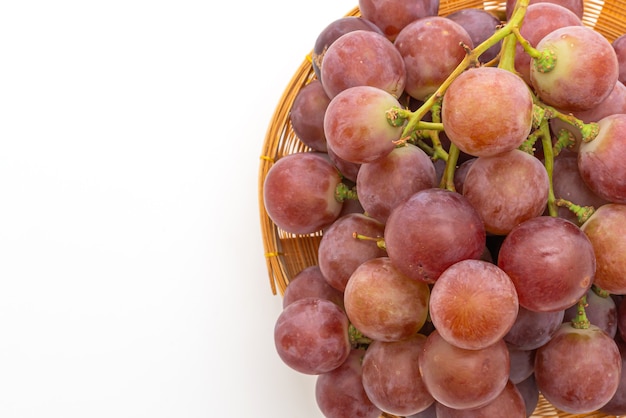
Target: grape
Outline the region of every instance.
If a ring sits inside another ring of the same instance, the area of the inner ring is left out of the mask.
[[[612,338],[616,336],[617,330],[617,307],[613,299],[608,296],[600,296],[595,290],[589,290],[586,294],[586,303],[585,310],[587,318],[592,324],[597,326],[608,334]],[[564,311],[564,322],[569,322],[577,316],[578,312],[578,305],[574,305]]]
[[[305,298],[289,304],[280,314],[275,324],[274,335],[275,344],[278,355],[286,365],[303,374],[316,375],[328,372],[337,368],[346,360],[350,353],[351,349],[348,332],[349,322],[345,312],[334,303],[328,300],[316,298]]]
[[[353,349],[348,357],[342,365],[331,371],[318,376],[315,383],[315,394],[317,405],[326,418],[379,418],[382,412],[370,401],[363,387],[361,362],[366,352],[364,349]]]
[[[343,34],[356,30],[368,30],[382,34],[382,31],[373,23],[361,16],[344,16],[333,21],[326,26],[317,36],[311,55],[312,66],[317,79],[321,79],[321,69],[325,53],[331,44]]]
[[[435,187],[437,182],[435,168],[432,161],[426,153],[415,145],[407,144],[397,147],[388,155],[370,163],[362,164],[358,172],[356,185],[360,202],[367,214],[385,224],[392,209],[399,203],[418,191]]]
[[[509,351],[510,365],[510,370],[509,379],[514,385],[522,382],[532,375],[534,372],[534,366],[535,350],[523,350],[511,344],[507,343],[507,347]]]
[[[441,117],[445,131],[450,140],[462,151],[472,156],[492,156],[518,148],[526,140],[532,126],[533,99],[526,84],[520,77],[504,69],[484,66],[467,70],[454,79],[443,96]]]
[[[495,33],[501,23],[500,19],[487,10],[474,8],[463,8],[444,16],[459,24],[465,29],[470,36],[473,45],[477,46],[486,40]],[[501,41],[491,47],[478,57],[479,62],[486,63],[496,58],[500,52],[501,46]]]
[[[556,55],[556,66],[550,71],[541,73],[533,58],[530,68],[530,77],[531,83],[537,95],[544,103],[566,111],[580,111],[589,109],[600,103],[608,96],[618,80],[618,64],[615,52],[608,40],[599,33],[586,26],[566,26],[555,30],[543,37],[535,47],[539,50],[550,50]]]
[[[397,98],[403,93],[406,80],[406,71],[404,62],[401,55],[392,42],[378,32],[367,30],[355,30],[342,35],[331,44],[324,55],[321,71],[321,81],[327,94],[331,99],[347,88],[366,85],[382,89]]]
[[[436,413],[436,407],[437,403],[435,400],[428,408],[421,412],[407,416],[406,418],[437,418]]]
[[[624,372],[626,369],[626,343],[621,340],[616,342],[619,350],[622,365],[621,368],[622,371],[618,387],[615,394],[606,404],[599,408],[599,412],[611,415],[622,415],[626,414],[626,372]]]
[[[536,1],[528,6],[524,19],[520,28],[520,35],[529,42],[531,46],[536,47],[542,38],[554,30],[567,26],[582,26],[582,20],[572,11],[564,6],[557,3],[542,1],[540,2]],[[531,85],[530,74],[531,56],[524,51],[522,46],[518,43],[516,46],[516,52],[514,60],[515,69],[527,84]]]
[[[625,298],[623,298],[618,302],[616,302],[617,308],[617,329],[618,331],[616,337],[618,337],[622,340],[626,340],[626,302],[624,302]]]
[[[313,265],[303,269],[291,279],[283,295],[283,309],[290,304],[298,300],[311,297],[326,299],[338,305],[343,309],[343,293],[328,284],[318,265]]]
[[[538,312],[530,310],[520,306],[519,311],[514,324],[507,334],[503,338],[509,344],[521,350],[533,350],[538,348],[548,342],[552,336],[559,328],[563,321],[564,315],[564,310],[560,310],[551,312]]]
[[[626,34],[617,37],[612,43],[614,49],[618,60],[619,70],[618,80],[622,83],[626,83]]]
[[[327,283],[339,291],[343,292],[350,277],[356,268],[365,261],[374,258],[385,256],[386,252],[377,245],[376,241],[367,239],[360,239],[353,236],[357,233],[372,238],[382,237],[384,233],[384,225],[378,221],[366,215],[358,213],[352,213],[339,218],[325,231],[318,247],[318,262],[320,270]]]
[[[536,385],[534,374],[531,375],[531,376],[516,385],[524,400],[526,407],[526,416],[529,417],[533,414],[537,407],[539,400],[539,393],[538,389]]]
[[[555,158],[553,172],[553,186],[555,198],[561,198],[580,206],[598,207],[608,202],[591,191],[582,178],[579,171],[576,153]],[[558,208],[558,216],[568,220],[581,226],[582,224],[575,213],[566,207],[562,206]]]
[[[332,99],[326,111],[324,121],[324,129],[328,145],[339,158],[354,163],[361,164],[374,161],[389,154],[396,146],[394,142],[401,138],[402,127],[393,127],[387,119],[386,112],[393,107],[400,107],[400,104],[396,98],[387,92],[378,88],[369,86],[356,86],[344,90]]]
[[[626,129],[626,114],[613,114],[602,119],[598,122],[599,132],[593,141],[581,143],[578,154],[578,165],[581,177],[588,186],[595,194],[608,201],[616,203],[626,203],[626,184],[623,180],[626,176],[626,167],[623,163],[623,155],[626,155],[626,143],[623,130]]]
[[[626,205],[609,203],[599,207],[581,227],[581,228],[592,244],[596,257],[596,270],[594,282],[598,287],[611,293],[620,294],[626,294]]]
[[[336,155],[332,149],[327,147],[327,151],[326,151],[330,161],[334,164],[344,179],[344,180],[348,180],[354,183],[356,182],[357,176],[360,169],[361,164],[348,161],[345,160]]]
[[[541,162],[535,157],[520,150],[516,149],[491,157],[478,157],[466,174],[463,186],[463,194],[480,215],[484,223],[486,232],[497,235],[506,235],[517,225],[529,219],[539,216],[544,212],[548,200],[549,186],[549,180],[547,172]]]
[[[344,302],[347,315],[353,325],[363,334],[373,340],[386,341],[395,341],[404,339],[417,332],[425,324],[428,312],[428,302],[430,294],[430,290],[427,284],[410,278],[402,274],[391,262],[387,256],[364,261],[354,272],[348,281],[344,294]]]
[[[341,178],[335,167],[326,159],[317,153],[305,152],[300,152],[283,156],[270,167],[264,181],[263,197],[264,205],[268,215],[277,226],[287,232],[295,234],[307,234],[319,231],[328,226],[337,219],[342,208],[342,203],[335,198],[335,193],[337,186],[341,182]]]
[[[501,340],[486,348],[477,350],[466,350],[450,344],[444,340],[436,329],[427,338],[419,360],[422,377],[427,389],[436,401],[450,408],[461,409],[477,408],[485,405],[496,398],[504,389],[509,381],[510,360],[506,344]]]
[[[439,86],[465,58],[467,51],[460,45],[466,45],[469,49],[474,47],[472,39],[466,30],[458,22],[438,16],[432,16],[415,20],[404,27],[396,37],[394,44],[404,60],[406,71],[406,77],[405,90],[410,96],[423,101],[430,95],[436,91]]]
[[[591,325],[587,328],[576,328],[569,323],[564,323],[547,344],[537,349],[535,361],[535,375],[537,386],[546,399],[557,408],[565,412],[576,414],[588,413],[596,410],[608,402],[615,394],[621,378],[621,360],[619,350],[614,340],[598,327]]]
[[[547,3],[556,4],[566,8],[571,11],[580,19],[582,19],[584,10],[584,0],[529,0],[529,5],[547,2]],[[513,10],[515,6],[516,0],[506,0],[505,7],[505,15],[507,20],[511,17]]]
[[[626,113],[626,86],[618,81],[608,97],[600,103],[592,108],[584,111],[570,112],[574,117],[586,123],[597,122],[607,116],[617,114]],[[562,130],[569,131],[573,136],[574,143],[568,146],[565,151],[573,151],[569,154],[576,156],[582,140],[582,134],[579,128],[572,124],[557,118],[550,119],[550,129],[557,134]]]
[[[447,268],[439,277],[431,289],[430,305],[430,317],[435,327],[446,341],[458,347],[470,350],[481,349],[493,344],[502,338],[512,326],[516,318],[519,305],[516,291],[512,281],[502,270],[492,263],[480,260],[462,260]]]
[[[374,341],[370,344],[363,359],[363,385],[370,400],[383,411],[391,414],[404,416],[421,412],[431,406],[434,400],[424,386],[419,369],[419,356],[424,346],[427,337],[420,334],[414,334],[403,340],[392,342]]]
[[[323,124],[325,112],[330,100],[326,94],[319,80],[313,79],[298,92],[290,109],[289,115],[293,130],[296,135],[304,144],[317,151],[326,152],[327,148]]]
[[[388,256],[399,270],[411,278],[433,284],[444,270],[459,261],[467,259],[480,259],[485,249],[486,235],[483,223],[476,211],[463,195],[443,189],[433,188],[417,192],[394,208],[385,225],[384,237]]]
[[[477,158],[473,157],[465,161],[459,165],[455,171],[454,176],[454,184],[455,190],[459,193],[463,194],[463,187],[467,173],[472,164],[474,163]]]
[[[507,273],[514,283],[517,290],[520,305],[530,310],[543,312],[564,310],[577,302],[591,287],[596,268],[596,260],[592,243],[581,229],[571,222],[557,217],[541,216],[526,221],[515,227],[507,236],[503,242],[499,252],[498,265]]]
[[[406,25],[415,20],[430,16],[437,16],[439,9],[440,0],[359,0],[358,4],[362,16],[376,24],[391,41],[395,40],[396,36]]]
[[[477,408],[467,409],[457,409],[451,408],[439,403],[436,408],[437,418],[491,418],[496,417],[519,418],[526,418],[526,407],[524,399],[521,393],[513,383],[509,381],[501,392],[496,398],[485,405]]]

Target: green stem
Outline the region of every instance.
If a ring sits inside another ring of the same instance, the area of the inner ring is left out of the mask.
[[[453,143],[451,143],[443,175],[440,183],[440,187],[452,191],[456,191],[454,183],[454,177],[460,152],[459,148]]]
[[[558,209],[555,200],[553,182],[554,156],[552,152],[552,147],[551,136],[548,121],[544,120],[541,124],[539,130],[541,133],[542,145],[544,152],[544,163],[548,176],[549,181],[548,200],[547,206],[550,216],[554,217],[558,217]]]
[[[462,73],[471,66],[476,65],[480,56],[490,48],[513,33],[514,28],[519,27],[521,24],[525,15],[529,0],[518,0],[516,8],[511,17],[504,26],[497,30],[494,34],[474,48],[468,51],[464,58],[461,62],[438,88],[418,109],[411,113],[404,128],[402,137],[408,137],[413,131],[417,129],[418,124],[437,101],[441,100],[445,92],[452,82]]]
[[[348,332],[349,338],[352,348],[366,348],[372,341],[371,339],[365,336],[353,325],[349,323]]]
[[[587,219],[595,212],[595,208],[591,206],[580,206],[575,204],[568,200],[560,198],[562,199],[556,199],[555,204],[559,207],[565,207],[575,214],[578,220],[581,225],[586,222]]]
[[[379,248],[385,250],[386,248],[385,241],[383,237],[373,237],[360,234],[357,232],[353,232],[352,236],[355,239],[363,240],[368,241],[374,241],[378,247]]]
[[[575,317],[571,321],[572,326],[577,329],[585,329],[589,328],[590,324],[585,311],[585,307],[587,306],[587,298],[585,294],[579,301],[577,305],[577,313]]]
[[[566,114],[557,110],[553,107],[545,104],[538,100],[535,100],[535,105],[542,107],[545,112],[545,118],[550,119],[555,118],[574,126],[580,130],[583,142],[590,142],[599,134],[599,125],[595,122],[586,123],[570,114]]]
[[[357,190],[356,192],[356,187],[351,187],[353,188],[348,187],[345,183],[339,183],[335,190],[335,199],[339,202],[343,202],[346,200],[354,200],[358,199]]]
[[[592,287],[592,291],[598,296],[602,298],[606,298],[610,297],[611,294],[608,291],[601,288],[596,284],[593,284]]]

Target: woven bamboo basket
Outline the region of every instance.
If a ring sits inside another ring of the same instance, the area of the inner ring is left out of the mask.
[[[267,130],[261,153],[258,183],[260,216],[262,235],[270,287],[272,294],[282,296],[291,278],[305,268],[317,264],[317,250],[322,236],[321,232],[305,235],[298,235],[286,232],[277,227],[269,217],[264,208],[263,197],[264,180],[272,164],[283,156],[297,152],[310,151],[295,135],[290,124],[289,115],[291,106],[298,92],[315,77],[310,56],[304,53],[302,63],[289,81],[277,105]],[[584,0],[583,24],[594,29],[612,41],[626,32],[626,0]],[[444,16],[464,8],[479,8],[491,11],[504,19],[506,2],[491,0],[440,0],[439,15]],[[531,418],[549,417],[558,418],[626,418],[626,415],[615,416],[597,412],[573,415],[558,410],[540,394],[538,404]],[[359,8],[355,7],[345,16],[360,16]],[[380,418],[397,418],[392,415],[384,414]]]

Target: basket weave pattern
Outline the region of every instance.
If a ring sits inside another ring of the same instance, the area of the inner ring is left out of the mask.
[[[288,83],[277,106],[268,128],[262,148],[258,182],[260,217],[264,249],[271,290],[274,295],[278,294],[283,295],[290,279],[305,268],[317,264],[317,251],[322,236],[321,232],[305,235],[298,235],[286,232],[277,227],[269,217],[264,208],[263,195],[264,180],[272,164],[283,156],[297,152],[311,150],[296,137],[292,129],[289,118],[290,109],[298,92],[315,77],[309,54],[307,55]],[[594,29],[606,37],[611,42],[626,32],[626,0],[584,0],[583,24]],[[490,0],[440,0],[439,15],[444,16],[463,8],[481,8],[503,16],[506,3]],[[584,414],[570,414],[558,410],[540,395],[538,404],[531,418],[549,417],[560,418],[605,418],[614,417],[621,418],[626,416],[615,416],[597,412]],[[345,16],[360,16],[360,10],[356,7]],[[397,418],[392,415],[384,414],[380,418]]]

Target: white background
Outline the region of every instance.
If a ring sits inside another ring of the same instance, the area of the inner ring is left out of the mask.
[[[325,25],[356,7],[356,0],[271,1],[63,1],[4,1],[0,7],[0,418],[184,418],[225,417],[320,418],[314,399],[313,378],[293,372],[279,361],[273,345],[273,324],[281,308],[281,297],[272,295],[265,267],[259,220],[257,183],[260,153],[267,126],[284,88]]]

